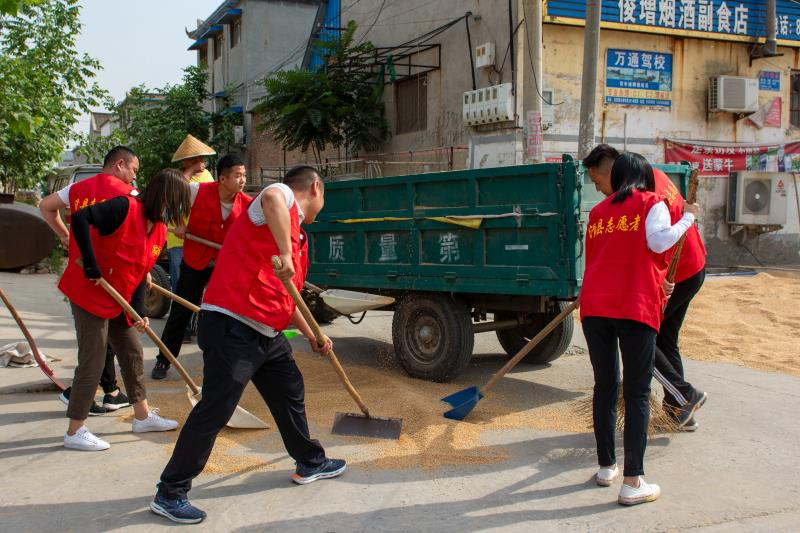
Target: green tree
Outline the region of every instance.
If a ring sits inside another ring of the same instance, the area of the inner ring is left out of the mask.
[[[78,0],[55,0],[17,1],[1,0],[0,11],[12,16],[0,16],[0,185],[10,191],[20,188],[29,188],[42,181],[46,172],[57,160],[62,150],[75,136],[72,129],[81,114],[98,105],[106,94],[92,79],[101,67],[98,61],[76,51],[76,39],[81,29]]]
[[[352,20],[339,38],[318,45],[328,61],[327,68],[316,71],[296,69],[276,73],[265,80],[266,95],[253,110],[263,115],[265,124],[260,127],[269,131],[288,149],[312,150],[317,161],[321,158],[320,154],[329,144],[337,148],[344,147],[352,152],[377,149],[389,137],[383,100],[383,71],[365,62],[375,50],[371,43],[354,43],[354,34],[358,26]]]

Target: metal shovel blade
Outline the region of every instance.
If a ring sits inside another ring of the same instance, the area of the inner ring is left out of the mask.
[[[332,430],[333,434],[365,437],[389,439],[399,439],[402,427],[402,419],[397,418],[375,417],[368,417],[362,414],[350,413],[336,413]]]
[[[444,413],[444,417],[453,420],[462,420],[470,413],[480,400],[484,397],[477,386],[472,386],[468,388],[457,392],[441,399],[454,408]]]
[[[270,427],[267,424],[257,417],[238,405],[226,425],[229,427],[240,429],[266,429]],[[193,394],[190,388],[187,385],[187,395],[191,404],[194,406],[200,401],[202,394],[202,390],[197,394]]]

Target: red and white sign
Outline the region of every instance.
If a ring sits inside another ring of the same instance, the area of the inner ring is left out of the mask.
[[[782,97],[777,97],[772,100],[766,119],[764,126],[768,127],[772,127],[781,128]]]
[[[680,163],[684,161],[691,163],[693,167],[699,169],[699,176],[712,177],[719,177],[726,176],[735,171],[796,172],[800,170],[800,142],[794,142],[783,144],[702,143],[701,143],[665,140],[665,163]]]

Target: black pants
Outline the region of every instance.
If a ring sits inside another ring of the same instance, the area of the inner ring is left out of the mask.
[[[192,312],[174,300],[171,305],[168,319],[161,336],[161,340],[174,356],[178,357],[183,342],[184,334],[191,319]],[[180,266],[180,274],[176,290],[176,294],[196,305],[200,305],[201,300],[205,287],[208,282],[213,271],[213,267],[209,267],[202,270],[197,270],[182,262]],[[157,362],[168,363],[167,358],[159,351]]]
[[[703,269],[693,276],[681,282],[677,283],[665,309],[664,315],[656,341],[656,367],[669,382],[674,385],[688,401],[695,401],[697,392],[686,380],[681,356],[679,349],[679,333],[689,306],[693,298],[699,291],[705,279],[705,269]],[[664,402],[676,407],[681,404],[666,387],[664,393]]]
[[[590,355],[595,381],[593,403],[593,418],[599,466],[609,466],[616,463],[615,438],[619,381],[619,361],[617,343],[621,353],[623,368],[623,393],[625,405],[624,436],[624,476],[644,475],[643,463],[647,440],[647,431],[649,420],[649,398],[653,367],[656,332],[653,328],[637,321],[597,317],[585,317],[582,322],[583,329]]]
[[[222,313],[202,311],[200,315],[199,343],[203,353],[204,362],[202,399],[192,410],[179,436],[171,458],[163,472],[158,486],[161,494],[170,499],[185,498],[191,487],[192,479],[201,473],[210,455],[217,435],[231,417],[248,382],[252,380],[270,410],[289,455],[300,464],[312,467],[320,466],[325,460],[325,452],[319,442],[310,438],[305,411],[303,378],[291,354],[293,350],[283,334],[272,338],[264,336],[237,320]]]
[[[100,379],[100,384],[105,394],[113,392],[118,389],[116,378],[116,372],[114,360],[115,356],[114,351],[109,344],[107,345],[105,363]]]

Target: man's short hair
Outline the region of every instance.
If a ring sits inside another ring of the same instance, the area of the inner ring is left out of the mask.
[[[307,165],[298,165],[287,171],[282,182],[294,190],[302,191],[307,189],[316,181],[322,179],[318,171],[314,167]]]
[[[134,158],[138,157],[134,151],[126,146],[119,145],[112,148],[105,156],[103,162],[103,167],[105,168],[114,164],[120,159],[125,159],[126,162],[130,162]]]
[[[238,156],[234,154],[228,154],[219,159],[216,166],[218,176],[226,174],[229,169],[236,166],[246,166],[242,159]]]
[[[583,160],[584,167],[589,168],[597,167],[602,164],[605,159],[607,159],[613,162],[618,158],[620,154],[618,150],[607,144],[598,144]]]

